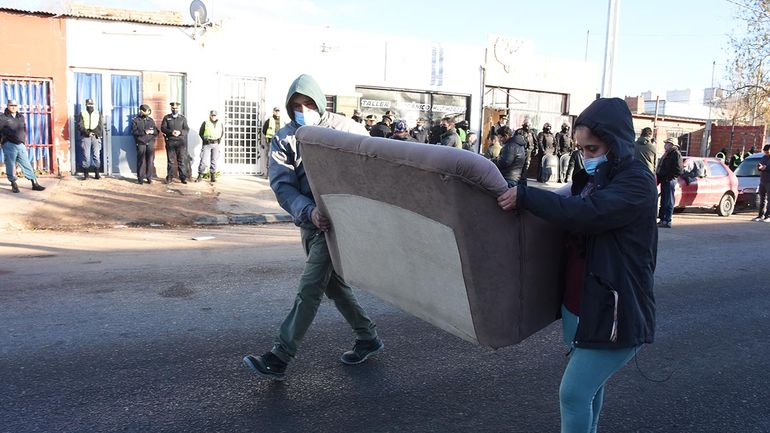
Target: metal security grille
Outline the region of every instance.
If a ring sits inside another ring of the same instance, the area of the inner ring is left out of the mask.
[[[25,117],[27,132],[26,146],[29,160],[35,170],[51,174],[57,170],[57,165],[52,133],[53,108],[51,103],[52,99],[52,80],[41,78],[23,78],[0,76],[0,106],[6,107],[9,100],[15,100],[19,103],[18,112]],[[3,153],[0,149],[0,157]]]
[[[224,153],[224,163],[223,172],[234,174],[254,174],[258,173],[257,157],[262,119],[262,107],[264,103],[264,78],[227,76],[223,78],[225,126]]]

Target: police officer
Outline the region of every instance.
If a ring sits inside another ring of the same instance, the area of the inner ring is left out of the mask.
[[[369,132],[370,132],[372,128],[376,123],[376,116],[372,114],[370,114],[365,117],[365,129]]]
[[[166,183],[171,184],[173,177],[173,166],[175,161],[177,166],[179,179],[183,185],[187,183],[188,174],[186,169],[188,156],[187,147],[187,135],[189,131],[189,127],[186,118],[179,111],[181,105],[178,101],[170,103],[171,113],[163,117],[161,124],[161,131],[164,135],[166,141],[167,165],[167,170]]]
[[[224,126],[218,119],[218,112],[212,109],[208,119],[202,123],[199,132],[203,144],[200,156],[200,160],[196,182],[200,182],[208,164],[210,167],[210,178],[211,182],[216,182],[216,167],[219,156],[219,148],[221,140],[224,134]]]
[[[570,126],[566,123],[561,124],[561,131],[556,134],[556,144],[558,155],[560,156],[571,153],[573,143],[570,131]]]
[[[538,177],[540,167],[537,143],[537,140],[531,127],[531,122],[529,118],[525,118],[521,127],[515,131],[514,135],[522,135],[524,138],[526,143],[525,148],[527,152],[527,163],[523,169],[524,177]]]
[[[391,111],[387,111],[385,115],[382,116],[382,121],[378,123],[371,128],[369,132],[371,137],[379,137],[388,138],[392,133],[392,129],[393,119],[392,115],[388,114]]]
[[[507,114],[501,114],[497,122],[491,126],[489,133],[487,138],[491,145],[492,137],[493,137],[499,134],[500,129],[507,126],[508,118]]]
[[[351,118],[353,120],[358,123],[362,123],[363,121],[361,110],[355,109]]]
[[[155,123],[151,115],[152,109],[146,104],[142,104],[139,111],[139,115],[132,120],[132,134],[134,137],[137,148],[137,168],[138,184],[142,185],[145,180],[148,184],[152,184],[152,179],[154,164],[154,148],[155,140],[159,133]]]
[[[102,126],[100,112],[94,108],[94,103],[93,99],[89,98],[85,100],[85,109],[81,111],[78,121],[78,127],[81,138],[81,146],[83,157],[82,163],[83,179],[88,179],[89,175],[89,171],[93,171],[95,179],[100,179],[100,170],[101,160],[100,156],[101,150],[101,146]]]
[[[283,125],[282,125],[280,113],[281,113],[280,107],[274,107],[272,114],[263,124],[262,129],[263,140],[258,153],[258,169],[257,176],[267,178],[268,174],[268,168],[270,145],[272,139],[275,134]]]
[[[561,131],[555,134],[556,142],[557,154],[559,157],[559,182],[570,182],[571,171],[569,170],[570,164],[575,164],[572,160],[572,153],[573,142],[570,130],[570,126],[566,122],[561,125]]]
[[[548,177],[545,169],[546,157],[548,155],[554,156],[556,152],[555,138],[554,135],[551,131],[551,127],[550,123],[545,123],[543,126],[542,131],[538,133],[537,138],[538,154],[539,152],[541,166],[538,175],[538,182],[546,182]]]

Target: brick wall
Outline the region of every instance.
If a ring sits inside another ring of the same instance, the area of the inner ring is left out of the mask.
[[[761,125],[757,126],[712,126],[710,157],[713,156],[723,148],[727,149],[727,155],[729,156],[736,152],[744,153],[749,151],[753,145],[756,151],[761,151],[764,141],[766,126]]]
[[[636,97],[626,96],[625,100],[632,114],[640,114],[644,112],[644,99],[640,96]]]

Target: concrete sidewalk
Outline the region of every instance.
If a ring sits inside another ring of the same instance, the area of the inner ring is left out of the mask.
[[[212,184],[207,181],[183,185],[176,180],[169,186],[157,180],[151,185],[138,186],[133,178],[104,177],[100,180],[81,180],[80,176],[54,177],[42,177],[37,180],[46,187],[46,191],[38,192],[30,190],[30,182],[24,179],[17,180],[21,191],[18,195],[11,192],[10,185],[6,179],[0,180],[0,207],[3,211],[0,221],[0,230],[20,230],[31,229],[29,221],[42,214],[50,215],[51,220],[57,218],[57,213],[51,210],[61,208],[70,213],[78,213],[81,206],[86,209],[98,206],[106,224],[142,224],[120,218],[127,208],[137,208],[137,203],[147,202],[149,198],[159,201],[167,201],[180,195],[194,196],[204,194],[211,197],[212,205],[185,220],[188,225],[201,224],[205,225],[228,224],[254,224],[278,222],[291,222],[292,218],[279,206],[271,189],[268,180],[248,175],[224,175]],[[165,215],[151,215],[151,221],[155,224],[175,225],[169,221],[179,220],[179,214],[185,214],[185,208]],[[99,188],[99,202],[84,204],[83,191],[93,187]],[[138,194],[127,194],[127,189]]]
[[[19,179],[21,193],[12,194],[8,180],[0,180],[0,207],[3,211],[3,217],[0,221],[0,230],[27,230],[42,229],[65,230],[82,230],[89,227],[162,226],[166,227],[200,225],[257,224],[293,221],[290,217],[278,204],[267,179],[246,175],[224,175],[213,184],[205,180],[199,183],[191,182],[184,185],[175,180],[171,185],[165,185],[161,180],[155,180],[152,185],[138,185],[134,179],[115,177],[104,177],[100,180],[82,180],[80,176],[52,177],[43,177],[38,180],[47,190],[40,192],[32,191],[30,181]],[[550,189],[560,188],[564,184],[542,184],[530,180],[529,186]]]
[[[218,177],[216,182],[212,184],[218,195],[217,208],[220,213],[205,217],[198,218],[194,223],[198,224],[251,224],[281,222],[292,222],[292,217],[278,205],[275,195],[269,185],[269,180],[254,176],[235,175]]]

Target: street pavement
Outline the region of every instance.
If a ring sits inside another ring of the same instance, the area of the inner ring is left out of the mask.
[[[0,232],[0,432],[354,432],[555,432],[559,430],[558,388],[566,357],[558,322],[517,345],[495,351],[462,341],[361,291],[358,297],[377,324],[387,350],[360,366],[342,366],[338,357],[354,343],[352,334],[330,301],[325,301],[283,383],[262,380],[240,364],[244,353],[261,354],[270,347],[278,327],[291,305],[304,258],[297,230],[292,224],[204,226],[174,230],[139,228],[99,230],[84,232]],[[674,229],[661,229],[656,277],[657,339],[608,382],[599,430],[605,432],[770,432],[768,372],[770,355],[767,332],[770,304],[767,264],[770,224],[750,222],[750,213],[721,218],[710,212],[688,212],[674,216]]]

